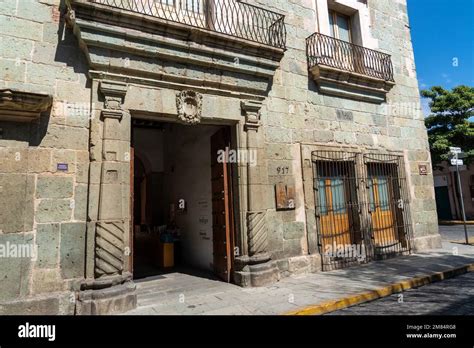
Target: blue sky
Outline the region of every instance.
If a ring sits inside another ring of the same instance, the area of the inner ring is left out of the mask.
[[[432,86],[439,85],[446,89],[450,89],[461,84],[474,86],[474,0],[407,0],[413,44],[415,52],[416,65],[420,88],[426,89]],[[425,100],[424,104],[425,114],[428,110]],[[458,66],[454,66],[457,61]]]

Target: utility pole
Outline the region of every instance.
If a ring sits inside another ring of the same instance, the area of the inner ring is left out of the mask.
[[[458,186],[460,201],[462,217],[464,225],[464,229],[465,235],[466,245],[469,245],[469,240],[467,228],[467,224],[463,196],[461,181],[459,166],[464,164],[462,160],[458,158],[461,153],[462,155],[462,151],[460,148],[456,148],[452,147],[451,149],[450,147],[451,152],[454,156],[455,157],[451,160],[451,164],[456,166],[456,170]]]

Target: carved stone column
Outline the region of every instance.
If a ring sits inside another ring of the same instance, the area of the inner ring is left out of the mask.
[[[93,280],[89,280],[82,284],[82,291],[79,297],[79,310],[84,314],[102,314],[127,311],[136,307],[135,286],[132,281],[132,277],[126,266],[129,253],[129,227],[130,158],[129,154],[131,125],[124,122],[130,123],[130,118],[124,119],[127,113],[122,107],[127,90],[127,85],[122,83],[101,81],[99,90],[104,99],[104,107],[101,113],[101,119],[95,125],[97,138],[92,145],[102,149],[92,156],[90,182],[90,195],[99,196],[89,200],[89,226],[93,229],[94,247]]]
[[[245,101],[241,103],[242,111],[246,118],[245,129],[247,137],[247,151],[256,151],[260,155],[256,166],[249,163],[247,166],[247,190],[248,210],[246,215],[247,231],[247,244],[248,255],[244,255],[236,258],[236,270],[235,274],[236,282],[244,286],[262,286],[279,280],[279,272],[275,262],[271,262],[271,256],[268,252],[268,233],[266,219],[265,196],[264,191],[268,188],[262,180],[261,169],[264,164],[264,158],[260,158],[265,151],[258,151],[261,150],[259,139],[262,135],[260,127],[260,116],[261,102],[255,101]]]

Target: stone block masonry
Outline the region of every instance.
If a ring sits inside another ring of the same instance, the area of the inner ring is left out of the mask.
[[[0,90],[12,90],[51,96],[52,106],[32,122],[0,121],[0,244],[33,245],[38,249],[35,257],[0,258],[0,313],[59,314],[100,314],[131,309],[137,304],[127,251],[130,247],[130,150],[132,118],[140,117],[158,121],[178,122],[177,95],[183,91],[199,92],[201,102],[189,106],[199,109],[201,123],[233,126],[237,149],[257,151],[257,164],[251,167],[239,164],[236,176],[236,246],[241,254],[235,264],[234,280],[244,286],[259,285],[295,274],[321,271],[323,262],[316,235],[317,220],[310,148],[346,152],[396,154],[403,159],[410,203],[409,225],[413,235],[413,250],[418,251],[440,246],[432,174],[420,175],[420,165],[430,166],[430,156],[420,103],[405,0],[381,1],[304,0],[284,1],[255,0],[250,3],[286,15],[287,50],[176,23],[166,23],[147,15],[103,8],[91,2],[52,0],[4,0],[0,9]],[[370,48],[392,55],[395,83],[383,104],[323,94],[307,67],[306,38],[324,26],[317,8],[326,8],[329,3],[339,3],[339,7],[359,11],[365,24],[361,35]],[[294,193],[292,209],[277,209],[275,195],[276,184],[286,184]]]
[[[89,152],[89,129],[91,102],[85,59],[79,48],[72,32],[65,29],[65,20],[59,16],[65,5],[59,0],[36,1],[4,0],[0,9],[0,89],[9,89],[52,96],[54,101],[53,107],[32,123],[0,122],[0,244],[29,245],[36,247],[36,256],[19,258],[12,257],[0,258],[0,313],[59,314],[73,314],[75,305],[74,282],[84,278],[87,190],[84,183],[88,182]],[[45,300],[36,300],[38,295]]]
[[[387,5],[392,2],[368,1],[371,28],[369,33],[378,47],[371,47],[391,55],[395,73],[395,85],[388,94],[386,103],[376,104],[320,94],[305,68],[299,70],[299,66],[306,66],[307,57],[303,39],[317,31],[316,8],[312,1],[278,2],[260,0],[255,3],[286,15],[286,22],[289,35],[288,51],[283,58],[268,98],[264,103],[263,112],[266,148],[278,147],[278,152],[271,152],[272,160],[268,165],[269,175],[274,171],[274,162],[288,159],[285,154],[294,144],[305,143],[325,146],[327,150],[345,148],[358,151],[374,151],[384,153],[402,153],[405,159],[408,177],[414,234],[414,250],[420,250],[441,246],[438,231],[430,222],[438,220],[434,203],[433,177],[431,172],[426,176],[420,176],[419,165],[430,164],[428,140],[419,98],[419,94],[405,0],[395,1],[397,6]],[[284,250],[291,250],[291,256],[304,255],[307,246],[303,238],[301,243],[285,239],[286,235],[294,233],[294,225],[288,223],[287,213],[275,212],[272,216],[272,226],[279,226],[271,240],[275,243],[275,258],[286,257]],[[272,182],[267,189],[272,190]],[[307,214],[315,214],[308,209]]]

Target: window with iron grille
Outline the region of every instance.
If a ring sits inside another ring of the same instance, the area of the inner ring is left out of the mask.
[[[403,157],[389,154],[363,154],[365,174],[363,179],[367,182],[368,205],[367,209],[370,217],[369,225],[371,233],[370,233],[375,256],[385,256],[393,254],[398,254],[409,250],[409,234],[411,234],[411,226],[409,214],[409,203],[406,179],[403,163]]]
[[[323,270],[341,268],[356,263],[368,262],[373,259],[387,257],[410,251],[409,238],[411,231],[408,194],[402,155],[350,153],[339,151],[314,151],[312,154],[316,218],[317,224],[318,243],[323,261]]]
[[[360,221],[357,175],[356,173],[358,154],[352,153],[325,151],[317,151],[312,154],[316,212],[318,243],[323,260],[323,269],[327,270],[365,261],[366,255],[365,247],[362,243],[363,239]]]

